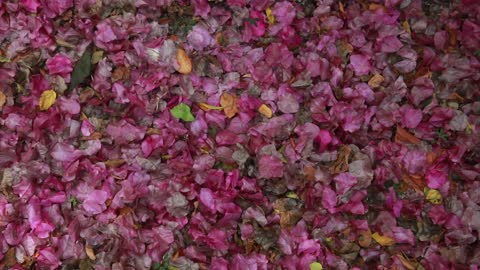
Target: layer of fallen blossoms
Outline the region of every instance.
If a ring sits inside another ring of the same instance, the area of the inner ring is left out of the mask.
[[[220,270],[313,269],[478,269],[480,264],[480,3],[475,0],[401,0],[371,1],[297,0],[283,1],[261,0],[0,0],[0,232],[0,269],[205,269]]]

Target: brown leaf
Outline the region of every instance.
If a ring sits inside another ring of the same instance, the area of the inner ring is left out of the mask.
[[[362,247],[366,248],[370,246],[372,241],[372,235],[370,231],[362,231],[358,239],[358,244]]]
[[[183,49],[179,48],[177,51],[176,55],[176,59],[179,65],[178,69],[176,70],[180,73],[185,74],[189,74],[192,70],[192,63],[189,57],[185,51]]]
[[[412,262],[403,256],[404,255],[398,254],[397,256],[400,261],[401,261],[403,266],[409,270],[415,270],[416,268],[416,266],[414,266],[418,263]]]
[[[238,97],[235,95],[226,92],[222,94],[220,101],[220,103],[223,108],[225,114],[228,118],[232,118],[233,117],[237,114],[238,110]]]
[[[368,84],[370,87],[374,88],[379,87],[384,80],[384,78],[383,76],[379,74],[375,74],[369,79]]]
[[[119,66],[113,71],[112,76],[112,82],[115,82],[121,80],[128,80],[130,77],[130,70],[125,66]]]
[[[0,269],[8,269],[17,263],[16,257],[15,254],[15,248],[9,248],[5,254],[4,253],[4,257],[0,263]]]
[[[3,106],[6,102],[6,96],[1,90],[0,93],[0,111],[3,107]]]
[[[412,188],[417,191],[422,192],[423,192],[423,190],[426,186],[426,184],[422,176],[416,175],[412,175],[404,174],[402,180],[402,184],[406,186],[404,189],[411,188]]]
[[[352,151],[350,147],[346,145],[343,145],[338,151],[337,158],[330,167],[330,171],[332,174],[336,174],[340,173],[345,172],[348,170],[348,165],[349,159],[351,152]]]
[[[316,171],[314,167],[312,166],[305,166],[304,169],[304,174],[306,179],[310,181],[315,181],[315,175]]]
[[[81,137],[82,140],[94,140],[102,138],[102,134],[99,132],[95,132],[93,133],[91,134],[93,135]]]
[[[104,162],[107,167],[111,168],[115,168],[119,167],[124,164],[125,164],[125,160],[121,159],[111,159],[113,160],[108,160]]]
[[[276,200],[274,204],[274,209],[280,216],[280,225],[282,228],[294,226],[303,216],[303,207],[302,203],[298,200],[290,198],[282,198]]]
[[[411,143],[416,145],[420,144],[421,140],[416,137],[412,134],[406,130],[399,126],[398,125],[396,129],[395,142],[398,143]]]

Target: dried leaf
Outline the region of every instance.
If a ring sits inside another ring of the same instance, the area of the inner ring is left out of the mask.
[[[176,59],[179,65],[178,69],[176,70],[180,73],[185,74],[189,74],[192,70],[192,63],[189,57],[185,51],[181,48],[180,47],[177,51],[176,55]]]
[[[191,122],[195,120],[195,118],[191,112],[191,110],[189,106],[183,103],[181,103],[179,104],[170,110],[172,116],[178,119],[180,119],[186,122]]]
[[[39,106],[40,110],[47,110],[55,103],[57,95],[55,91],[53,90],[47,90],[42,93],[42,94],[39,101]]]
[[[438,191],[439,190],[426,188],[424,189],[425,199],[428,201],[433,204],[441,204],[443,200],[441,193]]]
[[[338,151],[337,158],[330,167],[330,171],[332,174],[336,174],[340,173],[345,172],[348,170],[348,164],[350,155],[352,150],[349,146],[343,145]]]
[[[379,74],[376,74],[372,76],[368,82],[368,85],[373,88],[379,87],[384,80],[384,78],[383,76]]]
[[[110,159],[112,160],[108,160],[104,162],[107,167],[111,168],[115,168],[119,167],[124,164],[125,164],[125,160],[121,159]]]
[[[73,49],[77,48],[76,47],[76,46],[62,39],[58,38],[56,38],[56,41],[55,39],[57,45],[68,48]]]
[[[402,179],[403,180],[402,184],[404,184],[408,187],[412,188],[417,191],[422,192],[426,185],[424,180],[422,176],[414,175],[404,175]]]
[[[409,20],[405,20],[402,24],[402,25],[404,29],[407,33],[411,34],[411,30],[410,25],[408,21]]]
[[[378,232],[372,234],[372,238],[378,243],[382,246],[390,246],[394,244],[395,244],[395,240],[393,238],[383,235],[379,235],[381,234],[377,233]]]
[[[224,108],[224,112],[227,117],[230,118],[234,117],[238,111],[238,99],[236,95],[225,92],[225,93],[222,94],[220,101],[221,106]]]
[[[339,5],[339,10],[341,14],[345,14],[344,4],[340,1],[339,0],[338,7]]]
[[[89,78],[92,72],[92,53],[93,49],[91,45],[85,49],[85,50],[83,54],[79,60],[76,64],[73,71],[70,84],[68,90],[69,91],[70,91],[75,88],[80,84],[84,82],[87,78]]]
[[[205,111],[214,110],[221,110],[225,108],[221,106],[216,106],[210,105],[206,103],[202,103],[204,102],[200,103],[199,104],[200,109],[201,109]]]
[[[0,63],[9,63],[11,60],[3,56],[0,56]]]
[[[121,80],[126,80],[130,78],[130,70],[125,66],[120,66],[116,68],[115,69],[112,74],[111,79],[112,77],[112,82],[115,82]]]
[[[258,111],[263,115],[268,118],[271,118],[273,115],[273,113],[271,109],[267,105],[263,104],[259,107]]]
[[[358,244],[362,247],[366,248],[370,246],[372,241],[372,235],[370,231],[362,231],[358,239]]]
[[[395,142],[400,143],[410,143],[418,145],[421,141],[412,134],[410,133],[406,130],[399,126],[397,126],[395,138]]]
[[[403,266],[409,270],[415,270],[416,268],[414,264],[416,264],[415,262],[411,262],[402,255],[400,254],[397,255],[397,256],[400,261],[401,261]]]
[[[305,166],[304,168],[304,172],[305,178],[309,181],[315,181],[315,175],[316,171],[314,167],[312,166]]]
[[[0,93],[0,111],[3,107],[3,106],[6,102],[6,96],[1,90]]]
[[[0,262],[0,268],[3,269],[8,269],[17,263],[16,257],[15,254],[15,248],[9,248],[6,253],[5,253],[3,258]]]
[[[267,20],[269,24],[269,25],[273,25],[275,22],[275,16],[274,16],[271,8],[269,8],[271,7],[267,8],[265,12],[266,14]]]
[[[288,198],[282,198],[276,200],[274,204],[274,211],[280,215],[280,225],[282,228],[294,226],[303,216],[303,207],[302,202],[296,199]]]
[[[91,62],[92,64],[96,64],[101,60],[102,60],[104,55],[104,51],[100,50],[99,51],[95,51],[92,56]]]
[[[86,245],[85,248],[86,253],[88,258],[93,261],[96,260],[96,256],[94,252],[93,248],[88,245]]]

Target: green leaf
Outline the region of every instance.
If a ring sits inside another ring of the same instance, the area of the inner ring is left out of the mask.
[[[186,122],[191,122],[195,120],[195,118],[193,114],[192,115],[191,110],[189,106],[183,103],[181,103],[179,104],[170,110],[171,113],[174,118],[180,119]]]
[[[93,48],[90,44],[85,50],[79,61],[76,64],[73,71],[71,81],[69,86],[68,91],[70,91],[75,88],[80,84],[84,82],[85,80],[91,76],[92,70],[92,65],[91,60],[92,58]]]
[[[480,49],[478,50],[474,53],[474,54],[479,57],[480,57]]]
[[[311,263],[309,267],[310,269],[311,270],[323,270],[323,267],[321,263],[317,262],[312,262],[314,263]]]

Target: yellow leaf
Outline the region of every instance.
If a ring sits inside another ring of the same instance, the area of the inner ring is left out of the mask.
[[[230,94],[226,92],[221,96],[220,101],[220,103],[223,108],[225,115],[229,118],[231,118],[235,116],[238,111],[238,99],[236,95]]]
[[[93,261],[94,260],[96,259],[96,256],[94,252],[93,248],[88,245],[86,245],[85,248],[86,253],[88,258]]]
[[[376,75],[372,76],[368,82],[368,85],[373,88],[375,88],[381,85],[381,84],[384,80],[384,78],[383,76],[379,74],[374,74]]]
[[[48,90],[43,92],[40,98],[39,105],[40,110],[47,110],[55,103],[57,95],[55,91],[53,90]]]
[[[260,113],[268,118],[271,118],[273,116],[273,112],[272,111],[267,105],[263,104],[259,107],[258,111],[260,112]]]
[[[426,188],[424,189],[425,199],[428,201],[433,204],[441,204],[442,202],[442,196],[440,192],[438,191],[439,190]]]
[[[1,90],[0,93],[0,110],[6,102],[6,96]]]
[[[267,20],[270,25],[273,25],[275,22],[275,16],[274,16],[271,8],[267,8],[265,12],[266,14]]]
[[[402,263],[404,267],[408,269],[409,270],[415,270],[416,268],[413,263],[404,257],[403,255],[399,254],[397,256]]]
[[[394,239],[387,236],[381,235],[377,233],[373,233],[372,236],[373,239],[378,243],[383,246],[389,246],[395,244],[395,240]]]
[[[178,69],[176,70],[180,73],[185,74],[189,74],[192,70],[192,63],[189,57],[185,51],[183,49],[179,48],[177,51],[176,55],[176,59],[179,65]]]
[[[205,103],[201,102],[203,103],[199,103],[199,105],[200,109],[201,109],[205,111],[214,110],[220,110],[224,109],[224,107],[218,106],[208,105],[210,104]]]
[[[323,267],[321,263],[317,262],[312,262],[314,263],[311,263],[309,267],[310,269],[311,270],[323,270]]]
[[[404,29],[407,33],[411,34],[411,30],[410,25],[408,21],[409,20],[405,20],[402,24],[402,25]]]
[[[298,195],[294,192],[290,191],[291,192],[287,192],[286,197],[293,199],[299,199]]]

